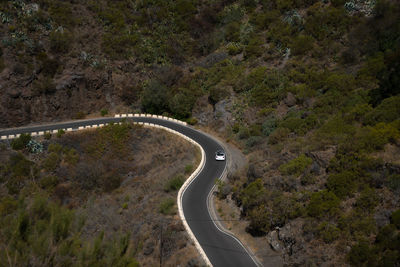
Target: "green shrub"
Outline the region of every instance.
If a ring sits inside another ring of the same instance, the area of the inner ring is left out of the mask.
[[[220,20],[223,24],[227,24],[233,22],[237,22],[241,20],[245,13],[245,10],[238,4],[236,3],[225,7],[223,11],[221,12],[220,16]]]
[[[102,109],[100,112],[102,117],[103,116],[104,116],[108,114],[108,110],[106,109]]]
[[[52,151],[42,162],[42,166],[45,170],[50,172],[55,170],[58,166],[60,162],[61,158],[60,157],[57,153],[53,152]]]
[[[240,24],[238,21],[234,21],[225,26],[225,39],[229,42],[239,42],[240,40]]]
[[[313,38],[309,36],[305,35],[299,35],[294,39],[291,47],[291,51],[292,51],[294,55],[303,55],[309,51],[313,48]]]
[[[264,52],[262,47],[263,41],[260,37],[254,36],[254,37],[250,39],[248,44],[246,45],[244,50],[245,54],[244,54],[246,59],[260,57],[263,53]]]
[[[250,93],[250,97],[253,103],[260,107],[265,107],[277,102],[283,98],[285,94],[284,91],[287,81],[286,77],[279,72],[278,71],[264,72],[259,68],[256,72],[249,75],[246,82],[246,87],[251,88]],[[257,79],[252,82],[248,81],[251,77],[255,77]]]
[[[73,39],[73,38],[72,34],[65,30],[63,31],[54,31],[50,33],[50,47],[53,52],[58,53],[66,53],[70,50]]]
[[[230,95],[230,92],[228,87],[222,87],[214,86],[210,88],[209,95],[209,99],[211,103],[215,105],[217,103],[222,100],[226,98]]]
[[[400,190],[400,175],[398,174],[394,174],[388,177],[388,184],[389,188],[396,192]]]
[[[332,174],[328,177],[327,182],[327,188],[334,193],[338,197],[342,199],[347,196],[352,196],[350,195],[354,192],[356,185],[356,181],[358,177],[355,173],[349,171],[345,171],[337,174]]]
[[[11,147],[15,150],[21,150],[25,148],[31,139],[31,135],[29,134],[22,134],[17,138],[12,140],[11,143]]]
[[[292,160],[285,164],[282,164],[279,168],[279,170],[282,174],[287,175],[294,175],[298,176],[304,172],[311,164],[312,163],[312,159],[308,157],[303,154],[299,156],[299,157]]]
[[[167,198],[169,199],[165,199],[160,203],[159,212],[165,215],[172,215],[176,213],[175,210],[175,200],[171,198]]]
[[[10,157],[9,161],[11,172],[14,177],[28,177],[31,173],[31,169],[34,165],[34,163],[25,158],[25,157],[22,153],[18,153],[11,156]]]
[[[48,77],[44,77],[34,81],[33,84],[33,90],[36,94],[40,95],[45,94],[53,94],[56,90],[56,86],[54,83],[52,78]]]
[[[325,243],[330,243],[339,238],[340,236],[340,230],[334,225],[330,223],[326,222],[323,222],[319,225],[318,226],[317,231],[320,238],[322,238]]]
[[[262,13],[259,13],[252,17],[250,21],[252,23],[260,30],[264,30],[267,29],[270,24],[276,20],[280,15],[278,10],[274,9],[272,10],[267,10]]]
[[[156,80],[151,80],[144,88],[141,98],[141,104],[144,111],[151,114],[161,114],[168,111],[167,88],[162,84]]]
[[[360,241],[360,242],[352,247],[348,255],[347,256],[349,263],[355,266],[361,266],[368,261],[369,257],[371,253],[369,245],[366,241]]]
[[[50,189],[54,187],[58,184],[58,178],[55,176],[51,176],[45,176],[40,179],[39,183],[42,188],[46,189]]]
[[[80,120],[78,119],[84,119],[86,117],[86,113],[81,111],[80,111],[76,113],[73,118],[76,119]]]
[[[57,136],[58,138],[63,137],[61,136],[65,134],[65,130],[61,129],[60,128],[57,132],[56,136]]]
[[[229,55],[235,55],[239,54],[243,51],[243,47],[238,43],[231,42],[226,46],[227,52],[228,50]]]
[[[182,185],[183,185],[184,181],[184,177],[182,175],[178,175],[171,179],[166,183],[164,187],[164,191],[169,192],[179,190]]]
[[[169,110],[173,113],[176,118],[181,119],[187,118],[191,116],[193,107],[195,103],[196,99],[194,94],[188,90],[186,89],[181,89],[181,91],[177,93],[171,98],[169,100],[168,106]]]
[[[238,138],[241,139],[246,139],[250,137],[250,132],[248,128],[242,125],[243,126],[239,126],[238,134]]]
[[[185,172],[184,170],[185,174],[190,174],[193,170],[193,165],[189,164],[185,166]]]
[[[268,139],[269,144],[277,144],[284,141],[288,136],[290,134],[290,130],[286,128],[277,128],[276,130],[271,133]]]
[[[50,140],[52,136],[53,135],[49,132],[45,132],[44,134],[44,138],[47,140]]]
[[[62,154],[60,153],[64,150],[63,149],[62,145],[61,145],[57,143],[51,143],[53,144],[49,144],[48,148],[48,152],[53,153]]]
[[[336,216],[339,210],[340,201],[336,196],[335,194],[326,190],[322,190],[324,191],[317,192],[312,194],[311,197],[309,204],[308,203],[307,210],[308,214],[312,217],[323,217],[327,216],[331,217]]]
[[[114,31],[104,33],[102,37],[102,42],[101,47],[103,52],[108,55],[113,59],[122,59],[131,56],[133,48],[135,48],[136,44],[138,43],[139,37],[136,33],[132,32],[129,30],[123,30],[119,31],[113,30]]]
[[[250,136],[246,141],[246,146],[247,148],[251,148],[258,144],[262,141],[262,138],[259,136]]]
[[[301,114],[290,114],[290,115],[286,117],[283,121],[279,122],[279,127],[286,128],[290,130],[291,132],[295,132],[296,134],[303,135],[305,134],[316,126],[318,122],[318,117],[314,114],[307,115],[305,118],[303,118],[299,116]]]
[[[373,110],[367,114],[366,113],[364,120],[362,121],[366,124],[370,125],[374,125],[380,122],[384,122],[389,123],[399,118],[400,116],[400,94],[399,96],[395,96],[385,99]]]
[[[249,211],[247,216],[250,221],[250,223],[247,229],[245,229],[253,235],[261,235],[268,231],[271,225],[270,224],[270,213],[267,208],[263,205],[261,205],[253,208]]]
[[[378,196],[373,188],[366,187],[361,193],[359,197],[356,201],[355,206],[359,209],[368,213],[372,213],[374,209],[378,204],[379,200]]]
[[[338,226],[341,230],[354,237],[357,238],[361,236],[369,236],[376,232],[376,223],[374,218],[362,212],[359,212],[359,210],[353,210],[350,214],[341,216],[338,220]]]
[[[272,132],[276,129],[277,125],[276,119],[273,117],[266,119],[262,125],[262,133],[266,136],[268,137]]]
[[[7,215],[13,213],[17,208],[18,202],[11,197],[8,196],[3,198],[0,201],[0,216],[4,217],[3,218]]]
[[[191,117],[187,119],[186,118],[187,123],[191,125],[193,125],[197,124],[198,120],[196,118],[192,117]]]
[[[71,148],[72,149],[66,149],[64,152],[64,158],[65,162],[69,164],[74,166],[75,165],[78,163],[80,157],[78,153],[75,149]]]
[[[395,143],[398,138],[400,138],[400,131],[391,125],[384,123],[379,123],[372,127],[368,126],[361,129],[359,135],[359,142],[362,148],[369,152],[383,149],[385,144],[389,143]]]
[[[76,24],[76,20],[74,16],[74,12],[72,8],[71,3],[67,2],[61,2],[59,3],[51,3],[49,10],[50,15],[52,19],[56,21],[58,25],[72,27]]]
[[[391,214],[391,221],[399,230],[400,228],[400,209],[399,209],[395,211]]]
[[[246,212],[246,211],[262,204],[263,204],[266,199],[267,195],[266,189],[264,187],[261,179],[257,179],[257,180],[249,184],[242,190],[241,189],[240,195],[239,197],[242,203],[244,211]]]

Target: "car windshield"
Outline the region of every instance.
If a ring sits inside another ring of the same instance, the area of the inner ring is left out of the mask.
[[[218,156],[223,156],[225,154],[223,152],[219,151],[217,153]]]

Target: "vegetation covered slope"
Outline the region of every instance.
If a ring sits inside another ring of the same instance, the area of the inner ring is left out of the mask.
[[[161,130],[147,129],[126,124],[118,124],[87,132],[60,134],[56,137],[34,138],[24,135],[11,143],[13,150],[3,142],[0,147],[0,266],[140,266],[151,266],[158,265],[161,257],[165,266],[175,266],[185,264],[202,264],[197,251],[187,236],[177,214],[176,195],[184,180],[199,161],[199,152],[187,141]]]
[[[400,10],[398,1],[288,0],[228,0],[128,1],[124,0],[78,1],[41,1],[1,1],[2,35],[1,111],[0,124],[6,126],[64,117],[80,117],[104,108],[113,111],[140,111],[169,115],[213,128],[237,144],[249,155],[250,163],[248,170],[233,176],[224,192],[231,194],[242,209],[242,217],[250,222],[248,232],[254,235],[266,235],[279,226],[280,241],[285,244],[284,254],[287,264],[298,264],[330,262],[334,264],[347,262],[356,265],[392,265],[399,262],[399,239],[398,218],[400,169],[399,165],[400,97],[399,81],[400,73]]]

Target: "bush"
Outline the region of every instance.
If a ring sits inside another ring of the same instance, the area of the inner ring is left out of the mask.
[[[67,53],[70,49],[73,40],[72,36],[69,32],[65,30],[66,31],[53,31],[50,35],[50,47],[53,52],[58,53]]]
[[[388,177],[388,184],[389,188],[396,192],[400,190],[400,175],[398,174],[394,174]]]
[[[355,206],[359,209],[363,211],[368,213],[372,213],[374,209],[378,204],[379,200],[378,196],[373,188],[366,187],[361,193],[359,197],[356,201]]]
[[[348,171],[347,171],[340,173],[336,174],[332,174],[328,177],[327,182],[327,186],[328,190],[332,191],[338,197],[342,199],[347,196],[351,195],[355,189],[356,184],[355,183],[358,177],[355,173]]]
[[[173,113],[176,118],[181,119],[187,118],[191,116],[193,107],[196,100],[196,99],[193,93],[186,89],[182,89],[179,93],[175,94],[169,101],[168,106],[169,110]]]
[[[379,123],[372,127],[368,126],[364,128],[362,128],[359,135],[360,142],[361,148],[365,149],[368,153],[376,150],[380,150],[384,148],[384,145],[390,142],[394,144],[399,137],[400,139],[400,133],[398,129],[389,124],[383,123]]]
[[[263,53],[264,52],[262,47],[263,42],[261,38],[255,36],[249,40],[249,42],[247,46],[245,46],[245,51],[244,49],[246,59],[260,57]]]
[[[108,110],[106,109],[102,109],[100,112],[102,117],[103,116],[104,116],[108,114]]]
[[[392,224],[393,224],[398,228],[396,229],[400,229],[400,209],[399,209],[395,211],[391,214],[391,220]]]
[[[57,132],[57,135],[55,135],[59,138],[61,138],[63,134],[64,136],[65,132],[63,129],[59,129]]]
[[[164,214],[165,215],[171,215],[175,214],[175,208],[174,210],[175,204],[175,200],[171,198],[167,198],[169,199],[164,199],[161,203],[159,209],[160,213]]]
[[[246,214],[246,212],[254,207],[259,206],[265,202],[267,196],[267,192],[264,187],[261,179],[258,179],[253,182],[249,184],[242,190],[241,191],[239,197],[241,202],[243,206],[243,210]]]
[[[74,119],[79,119],[77,120],[81,119],[84,119],[86,117],[86,113],[81,111],[77,112],[74,116]]]
[[[40,179],[39,184],[42,188],[46,189],[50,189],[54,187],[58,184],[58,178],[55,176],[51,176],[45,176]]]
[[[44,77],[40,79],[33,82],[33,89],[35,93],[39,95],[46,94],[51,94],[55,92],[56,90],[56,86],[54,83],[52,78],[48,77]]]
[[[361,266],[366,262],[368,261],[370,253],[371,253],[368,243],[365,241],[360,241],[360,242],[352,247],[348,255],[347,256],[348,261],[353,265],[357,266]]]
[[[291,51],[292,51],[294,55],[303,55],[307,52],[313,48],[313,38],[309,36],[305,35],[298,35],[294,40],[291,47]]]
[[[400,95],[388,98],[382,101],[379,106],[378,106],[373,110],[367,114],[366,113],[364,120],[362,121],[366,124],[370,125],[374,125],[380,122],[384,122],[389,123],[399,118],[400,116]]]
[[[193,170],[193,165],[189,164],[185,166],[185,172],[184,170],[185,174],[188,174],[192,172]]]
[[[196,118],[192,117],[191,117],[186,120],[189,125],[193,125],[197,124],[198,120]]]
[[[238,133],[238,138],[241,139],[246,139],[250,137],[250,132],[248,128],[242,125],[240,126],[239,127],[238,131],[237,135]]]
[[[31,135],[29,134],[22,134],[17,138],[12,140],[11,143],[11,147],[15,150],[21,150],[25,148],[31,139]]]
[[[277,125],[276,119],[273,117],[266,119],[262,125],[262,133],[266,136],[268,137],[272,132],[276,129]]]
[[[79,159],[79,155],[77,151],[75,149],[71,148],[64,151],[64,158],[65,162],[69,164],[74,166],[78,163]]]
[[[45,132],[44,134],[44,138],[47,140],[50,140],[52,136],[53,135],[49,132]]]
[[[311,164],[312,163],[312,159],[308,157],[303,154],[297,158],[294,159],[285,164],[282,164],[279,168],[279,170],[282,174],[287,175],[294,175],[298,176],[304,172]]]
[[[303,135],[305,134],[316,126],[318,121],[318,117],[314,114],[310,114],[305,116],[304,118],[299,116],[301,114],[289,114],[284,120],[279,123],[279,127],[289,129],[291,132],[295,132],[296,134]]]
[[[141,104],[144,112],[152,114],[161,114],[168,111],[168,107],[167,88],[156,80],[151,80],[144,88],[141,98]]]
[[[235,55],[239,54],[243,51],[243,47],[238,43],[230,42],[226,47],[228,51],[229,55]]]
[[[182,175],[178,175],[171,179],[165,184],[164,189],[165,192],[169,192],[179,190],[182,185],[183,185],[184,181],[184,177]]]
[[[57,153],[53,152],[52,151],[42,162],[42,166],[45,170],[50,172],[55,170],[60,162],[61,158],[60,157]]]
[[[247,148],[251,148],[258,144],[262,141],[262,138],[259,136],[250,136],[246,141],[246,146]]]
[[[320,224],[317,229],[318,235],[322,238],[325,243],[330,243],[339,238],[340,236],[340,230],[334,225],[327,222],[324,222]]]
[[[284,141],[288,136],[290,134],[290,130],[286,128],[277,128],[276,130],[271,133],[268,139],[269,144],[277,144]]]
[[[225,28],[225,39],[229,42],[239,42],[240,40],[240,23],[237,21],[236,21],[229,23]]]
[[[307,207],[307,211],[310,216],[313,217],[317,217],[321,218],[326,216],[331,217],[336,216],[339,210],[339,207],[340,201],[336,196],[335,194],[326,190],[322,190],[324,191],[317,192],[312,194],[311,197],[310,201]]]

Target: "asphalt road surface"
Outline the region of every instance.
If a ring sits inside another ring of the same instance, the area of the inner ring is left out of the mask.
[[[215,161],[215,152],[223,149],[214,139],[190,127],[169,121],[153,118],[143,117],[126,118],[138,122],[145,122],[157,124],[173,129],[189,137],[194,140],[202,146],[206,155],[206,161],[203,169],[185,191],[182,198],[183,211],[188,224],[213,266],[225,266],[229,267],[240,266],[257,266],[251,257],[238,240],[220,230],[213,222],[207,208],[207,198],[210,191],[214,185],[216,179],[220,177],[224,170],[226,161]],[[0,129],[0,136],[5,135],[9,135],[70,128],[78,129],[78,127],[96,124],[102,124],[121,121],[124,118],[100,118],[98,119],[92,119],[51,124],[8,129]]]

